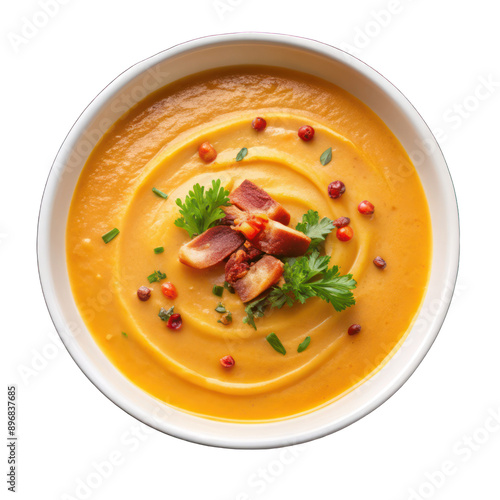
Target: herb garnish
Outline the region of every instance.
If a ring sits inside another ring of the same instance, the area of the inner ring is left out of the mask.
[[[236,161],[238,162],[243,160],[247,155],[248,153],[248,149],[245,147],[238,152],[238,153],[236,157]]]
[[[245,313],[248,315],[243,319],[243,323],[249,324],[251,326],[256,330],[255,318],[263,317],[268,306],[272,306],[273,302],[270,296],[278,287],[271,290],[270,294],[264,297],[248,303],[245,308]]]
[[[215,295],[219,297],[222,297],[224,289],[224,287],[222,286],[217,285],[213,285],[212,292]]]
[[[154,193],[158,196],[164,199],[167,199],[168,197],[168,195],[155,187],[152,188],[153,193]]]
[[[231,312],[227,312],[216,322],[224,325],[228,325],[232,323],[232,314]]]
[[[166,274],[161,272],[160,270],[156,270],[158,271],[154,271],[151,275],[150,274],[147,278],[149,282],[150,283],[157,282],[159,281],[167,278]]]
[[[226,281],[224,281],[224,288],[228,290],[230,294],[235,294],[235,290],[233,286]]]
[[[128,337],[128,334],[126,332],[122,332],[122,336],[127,337]]]
[[[281,342],[275,333],[270,333],[266,338],[266,339],[273,348],[278,352],[283,355],[287,354],[286,353],[286,350]]]
[[[285,264],[283,277],[286,281],[281,287],[277,286],[273,287],[268,295],[249,303],[245,309],[247,316],[242,320],[256,330],[255,319],[263,316],[267,307],[280,309],[286,304],[291,307],[295,302],[305,303],[308,298],[318,297],[330,304],[339,312],[355,304],[355,300],[351,290],[356,289],[356,283],[351,274],[340,275],[338,266],[328,267],[330,260],[330,256],[320,256],[317,249],[310,254],[295,259],[289,259]]]
[[[332,158],[332,147],[331,147],[324,151],[320,157],[320,161],[323,166],[324,166],[331,162]]]
[[[154,248],[154,253],[156,254],[163,253],[164,251],[164,247],[160,246],[162,247],[158,247]]]
[[[286,297],[286,304],[291,305],[297,300],[303,304],[309,298],[316,296],[329,303],[339,312],[356,303],[351,290],[356,288],[356,283],[351,274],[340,275],[338,266],[328,267],[330,260],[330,256],[320,256],[316,250],[312,254],[298,258],[291,263],[286,263],[284,271],[285,283],[281,289]]]
[[[179,198],[176,200],[176,204],[180,207],[179,211],[182,216],[174,221],[175,225],[188,231],[190,237],[201,234],[208,229],[216,225],[225,215],[220,206],[230,206],[229,197],[229,192],[223,187],[221,187],[221,179],[216,180],[212,180],[212,187],[205,192],[205,187],[201,187],[198,183],[194,185],[192,190],[187,195],[184,202]]]
[[[166,309],[162,307],[160,310],[158,315],[162,321],[168,321],[168,320],[173,313],[174,311],[174,305],[167,310]]]
[[[225,313],[227,312],[225,306],[220,302],[216,308],[215,309],[216,312],[221,313]]]
[[[297,351],[299,353],[303,352],[308,346],[310,344],[311,338],[310,336],[307,336],[302,343],[299,344]]]
[[[302,232],[311,238],[311,242],[308,250],[309,252],[315,249],[325,240],[327,235],[334,229],[333,221],[329,218],[325,217],[320,220],[318,212],[310,209],[302,218],[302,222],[298,223],[296,227],[298,231]]]
[[[116,228],[114,228],[102,236],[103,241],[107,244],[108,243],[112,240],[118,235],[120,231]]]

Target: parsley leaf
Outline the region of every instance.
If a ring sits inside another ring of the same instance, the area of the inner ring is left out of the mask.
[[[187,195],[184,202],[179,198],[175,201],[179,207],[179,211],[182,216],[174,221],[175,225],[188,231],[190,237],[201,234],[208,229],[216,225],[219,219],[223,218],[225,215],[220,206],[230,206],[229,197],[229,192],[225,188],[221,186],[221,179],[212,180],[212,187],[205,192],[205,187],[200,186],[198,183],[194,185],[192,190]]]
[[[320,220],[319,215],[317,211],[309,210],[302,218],[302,222],[298,223],[295,230],[302,232],[311,238],[311,243],[309,247],[309,251],[316,249],[326,238],[326,237],[334,228],[333,221],[326,217],[325,217]]]
[[[155,270],[152,274],[147,277],[149,283],[160,281],[167,278],[166,274],[161,272],[160,270]]]
[[[243,323],[248,324],[256,330],[255,318],[263,317],[269,306],[273,308],[281,308],[285,304],[292,306],[294,302],[294,299],[285,293],[283,289],[277,286],[273,286],[268,294],[251,302],[248,303],[245,308],[245,313],[248,315],[243,319]]]
[[[295,302],[305,303],[309,298],[318,297],[330,304],[339,312],[355,304],[355,300],[351,290],[355,289],[357,284],[351,274],[340,275],[337,265],[329,268],[330,256],[320,256],[319,251],[314,251],[310,254],[296,259],[289,259],[285,264],[283,277],[286,281],[281,287],[277,286],[273,287],[268,295],[247,304],[245,311],[247,315],[242,321],[256,329],[255,318],[263,317],[268,308],[281,308],[286,304],[291,307]]]
[[[263,317],[266,309],[270,304],[268,297],[269,295],[262,298],[253,301],[248,303],[245,308],[245,313],[248,315],[243,319],[243,323],[248,324],[257,330],[255,322],[255,318]]]

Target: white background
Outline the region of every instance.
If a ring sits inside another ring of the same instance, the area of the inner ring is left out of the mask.
[[[500,109],[500,10],[493,1],[417,0],[338,1],[202,0],[195,1],[47,0],[52,6],[50,18],[41,14],[43,0],[3,2],[1,18],[2,76],[0,222],[2,399],[6,399],[6,384],[19,385],[19,454],[18,499],[120,498],[193,499],[216,500],[329,498],[391,500],[500,498],[500,423],[492,426],[491,414],[500,415],[499,253],[498,249]],[[440,142],[455,183],[461,216],[461,265],[456,295],[441,333],[425,360],[401,390],[372,414],[334,435],[289,450],[239,451],[211,448],[184,442],[144,427],[109,401],[90,383],[60,344],[47,313],[38,280],[35,247],[37,216],[45,181],[57,149],[81,111],[105,85],[130,65],[172,45],[198,36],[246,30],[291,33],[343,47],[380,71],[408,97],[436,133],[441,128]],[[113,470],[95,468],[114,457]],[[7,449],[2,446],[2,471],[6,471]],[[45,23],[44,27],[26,28],[29,22]],[[2,478],[2,493],[8,487]]]

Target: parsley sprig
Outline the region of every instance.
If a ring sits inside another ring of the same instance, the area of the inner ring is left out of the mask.
[[[188,231],[190,237],[201,234],[208,229],[216,225],[219,219],[223,218],[225,215],[220,206],[230,206],[229,197],[229,192],[225,188],[221,186],[221,179],[212,180],[212,187],[205,192],[205,188],[196,183],[183,202],[179,197],[176,201],[181,217],[175,220],[175,225]]]
[[[296,227],[298,231],[302,232],[311,238],[311,242],[308,250],[309,252],[319,247],[329,234],[334,228],[333,221],[325,216],[320,220],[318,212],[310,209],[302,218],[302,222],[298,223]]]
[[[245,311],[247,315],[243,321],[256,329],[255,318],[263,317],[268,308],[281,308],[286,304],[291,307],[295,302],[305,303],[309,298],[318,297],[330,304],[339,312],[355,304],[355,300],[351,290],[355,289],[357,284],[351,274],[340,275],[338,266],[329,267],[330,256],[320,256],[319,251],[314,251],[310,254],[296,259],[289,259],[285,264],[283,277],[286,281],[281,287],[277,286],[273,287],[268,295],[247,304]]]
[[[356,288],[356,281],[352,279],[352,274],[340,275],[338,266],[328,267],[331,256],[320,256],[318,251],[314,251],[311,255],[298,258],[292,263],[289,262],[285,264],[284,274],[286,283],[283,285],[282,289],[287,298],[287,304],[292,305],[294,301],[289,299],[292,295],[299,302],[303,303],[308,299],[316,296],[329,303],[339,312],[356,303],[351,290]]]

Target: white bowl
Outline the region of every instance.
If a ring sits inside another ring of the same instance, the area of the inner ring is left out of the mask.
[[[143,422],[167,434],[202,444],[235,448],[264,448],[290,445],[314,439],[339,430],[371,412],[399,389],[420,363],[435,339],[443,322],[451,300],[458,270],[459,250],[459,231],[458,212],[452,180],[437,142],[423,119],[399,90],[373,69],[357,59],[338,49],[312,40],[285,35],[254,33],[238,33],[201,38],[173,47],[134,65],[115,79],[94,99],[77,120],[60,148],[49,175],[41,206],[38,231],[38,249],[39,271],[45,299],[55,326],[72,357],[97,388],[119,407]],[[182,77],[208,69],[245,63],[285,67],[315,75],[342,87],[361,100],[377,113],[398,138],[413,160],[425,189],[431,214],[433,237],[433,259],[429,285],[421,311],[410,333],[397,351],[379,371],[352,391],[328,405],[304,415],[270,423],[229,423],[197,417],[170,407],[135,386],[116,369],[100,350],[85,326],[73,299],[65,260],[65,234],[68,211],[76,183],[89,153],[108,127],[128,109],[151,92]]]

